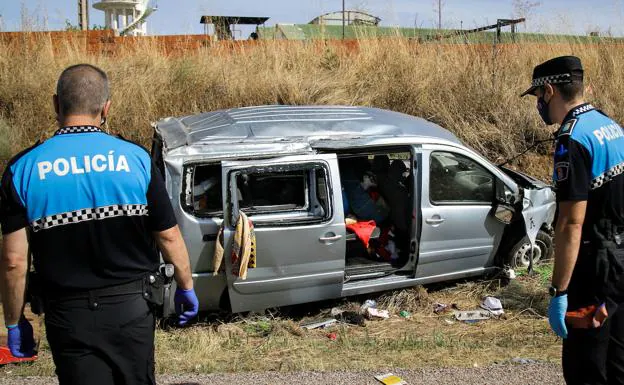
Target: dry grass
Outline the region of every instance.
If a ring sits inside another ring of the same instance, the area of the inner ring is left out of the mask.
[[[73,63],[88,62],[100,66],[108,72],[112,81],[114,108],[108,124],[111,130],[148,146],[151,136],[150,122],[166,116],[188,114],[229,107],[280,103],[289,104],[339,104],[377,106],[427,118],[453,131],[468,144],[496,162],[522,150],[536,139],[549,137],[549,130],[540,123],[532,98],[519,99],[517,95],[529,85],[532,65],[556,55],[575,54],[582,58],[587,69],[587,80],[593,91],[588,97],[617,119],[623,119],[624,73],[620,67],[624,57],[624,46],[609,43],[585,45],[572,43],[500,45],[450,45],[418,44],[402,38],[380,40],[362,40],[358,51],[347,52],[336,47],[319,44],[275,44],[270,42],[238,49],[204,49],[181,56],[166,57],[148,43],[133,52],[115,57],[103,56],[88,56],[69,44],[54,53],[49,42],[43,41],[31,48],[19,50],[0,44],[0,117],[12,130],[2,132],[7,148],[0,153],[2,159],[54,131],[55,121],[51,101],[56,79],[63,68]],[[517,165],[548,179],[548,148],[546,144]]]
[[[425,289],[420,287],[385,293],[371,297],[352,298],[273,310],[262,315],[232,316],[214,319],[183,330],[158,330],[156,337],[157,372],[164,373],[264,371],[268,370],[287,371],[314,370],[408,368],[489,365],[520,357],[546,361],[557,361],[560,356],[560,342],[549,329],[545,314],[548,299],[543,278],[538,276],[523,276],[506,286],[501,286],[499,281],[470,281]],[[392,318],[382,321],[367,321],[366,327],[339,324],[328,329],[304,330],[298,324],[328,316],[332,307],[344,309],[357,309],[365,298],[377,299],[378,307],[391,311]],[[451,312],[440,314],[433,313],[433,303],[456,304],[462,310],[476,309],[485,295],[497,295],[503,303],[506,313],[502,319],[492,319],[474,324],[466,324],[455,321]],[[40,360],[32,365],[3,368],[5,374],[20,375],[53,375],[53,364],[44,338]],[[410,311],[410,317],[406,319],[397,314],[402,310]],[[332,331],[338,338],[334,342],[326,336]],[[551,269],[545,267],[546,275]]]

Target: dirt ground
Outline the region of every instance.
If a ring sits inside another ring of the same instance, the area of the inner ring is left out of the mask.
[[[172,375],[161,376],[157,377],[157,383],[163,385],[171,385],[238,384],[242,385],[261,384],[273,385],[280,384],[316,385],[321,384],[380,384],[374,376],[390,373],[398,376],[411,385],[419,384],[426,385],[487,384],[528,385],[532,384],[549,385],[557,385],[564,384],[560,368],[553,364],[527,364],[525,365],[503,365],[478,368],[426,368],[414,370],[394,369],[371,371],[293,372],[295,373],[263,372],[251,372],[235,374],[212,374],[208,375],[194,374]],[[58,384],[55,378],[45,377],[5,377],[0,379],[0,385],[54,385]]]

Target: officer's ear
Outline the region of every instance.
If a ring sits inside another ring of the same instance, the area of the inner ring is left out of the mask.
[[[549,103],[554,95],[555,91],[554,87],[551,84],[547,83],[543,85],[543,98],[546,103]]]
[[[55,112],[57,115],[57,119],[58,121],[58,116],[60,111],[59,100],[58,95],[54,94],[53,97],[53,103],[55,111]]]
[[[108,115],[111,104],[111,101],[109,100],[107,100],[102,110],[101,116],[102,118],[106,118]]]

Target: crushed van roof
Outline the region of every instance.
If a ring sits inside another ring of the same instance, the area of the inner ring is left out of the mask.
[[[178,118],[172,117],[163,119],[156,123],[155,128],[163,139],[166,149],[170,150],[184,146],[202,147],[215,144],[236,144],[300,142],[312,144],[319,141],[337,139],[372,139],[409,136],[414,137],[428,137],[460,143],[455,135],[435,124],[424,119],[396,112],[376,108],[344,106],[296,106],[272,105],[270,106],[246,107],[197,114]]]

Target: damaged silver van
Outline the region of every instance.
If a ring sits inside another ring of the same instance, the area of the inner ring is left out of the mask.
[[[156,123],[152,155],[165,180],[190,256],[193,275],[202,310],[225,309],[238,312],[288,305],[482,275],[507,266],[514,267],[553,255],[551,226],[555,213],[555,194],[549,186],[516,171],[496,166],[460,142],[452,133],[426,120],[382,109],[345,106],[285,106],[280,105],[230,109],[177,118],[166,118]],[[255,267],[250,267],[244,280],[232,266],[232,241],[240,211],[253,223]],[[225,269],[219,270],[212,264],[216,244],[223,244]]]

